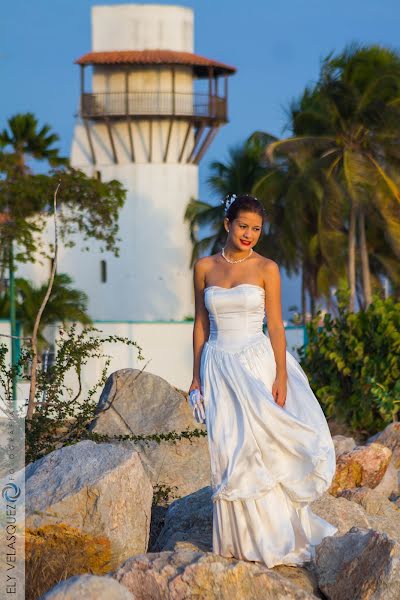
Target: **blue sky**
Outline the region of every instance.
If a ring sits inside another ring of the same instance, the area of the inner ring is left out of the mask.
[[[286,120],[285,110],[290,101],[298,96],[306,85],[317,79],[320,60],[331,51],[339,51],[349,42],[377,43],[399,48],[400,0],[336,0],[332,2],[321,0],[282,0],[275,2],[264,0],[197,0],[179,3],[161,1],[157,4],[179,4],[193,8],[195,15],[195,52],[233,65],[239,70],[229,81],[229,123],[218,134],[200,166],[200,194],[203,200],[212,200],[206,184],[209,163],[213,160],[225,160],[227,147],[241,142],[255,130],[263,130],[281,136]],[[0,70],[2,83],[0,101],[0,128],[4,126],[6,119],[18,112],[33,111],[41,122],[48,122],[60,136],[62,152],[68,155],[79,92],[79,69],[72,61],[90,49],[90,6],[101,4],[121,4],[125,2],[94,2],[90,0],[9,0],[2,3],[2,35],[0,41]],[[299,303],[298,282],[285,280],[283,288],[285,316],[289,305]]]

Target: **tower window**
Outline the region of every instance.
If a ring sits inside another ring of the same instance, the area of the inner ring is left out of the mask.
[[[107,281],[107,264],[105,260],[101,260],[100,262],[100,266],[101,282],[104,283]]]

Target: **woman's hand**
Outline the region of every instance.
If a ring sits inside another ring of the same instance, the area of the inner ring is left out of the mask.
[[[197,378],[193,378],[192,382],[189,389],[188,393],[189,395],[191,391],[195,389],[199,389],[201,392],[201,384],[199,379]]]
[[[283,407],[286,401],[287,389],[287,373],[283,374],[279,374],[277,375],[272,387],[272,394],[275,401],[280,407]]]

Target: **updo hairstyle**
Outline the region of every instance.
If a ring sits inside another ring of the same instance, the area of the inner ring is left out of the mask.
[[[238,196],[235,194],[228,194],[223,200],[225,216],[232,222],[236,218],[237,218],[240,211],[253,212],[261,216],[262,220],[262,230],[266,219],[266,213],[264,207],[258,199],[248,194],[242,194]]]

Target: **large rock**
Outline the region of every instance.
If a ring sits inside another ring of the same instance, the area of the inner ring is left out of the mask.
[[[363,529],[354,527],[345,535],[338,537],[326,537],[316,549],[316,571],[320,589],[330,600],[398,600],[400,596],[400,545],[386,535],[372,530]]]
[[[370,528],[389,535],[400,543],[400,514],[398,508],[384,497],[378,494],[379,498],[374,495],[370,495],[366,492],[357,490],[346,490],[341,494],[346,497],[335,497],[327,493],[322,496],[311,504],[311,509],[318,515],[337,527],[339,531],[334,535],[337,536],[345,533],[353,526],[357,526],[363,528]],[[371,514],[365,510],[364,506],[367,507]],[[375,490],[369,490],[371,493]]]
[[[350,490],[346,490],[342,492],[341,496],[351,501],[359,504],[365,511],[368,516],[369,527],[381,532],[387,533],[391,537],[400,543],[400,510],[396,505],[374,489],[364,487]]]
[[[384,476],[378,485],[374,489],[378,491],[384,495],[388,498],[392,496],[397,496],[400,492],[400,470],[395,467],[393,459],[393,455],[392,458],[388,466]]]
[[[318,499],[312,502],[310,506],[313,512],[338,528],[336,536],[347,532],[352,526],[369,527],[370,523],[367,515],[364,509],[359,505],[344,498],[337,498],[326,492]]]
[[[382,431],[368,439],[368,443],[376,442],[385,446],[391,450],[393,454],[392,460],[394,465],[397,469],[400,469],[400,422],[395,422],[390,424]]]
[[[212,488],[208,486],[173,502],[169,506],[166,514],[163,528],[152,549],[153,551],[168,550],[173,550],[178,542],[187,542],[191,544],[199,550],[212,551],[212,521],[213,517]]]
[[[88,534],[107,536],[111,544],[113,566],[119,564],[128,557],[147,550],[151,515],[153,488],[145,472],[138,453],[130,448],[117,444],[97,444],[91,441],[84,441],[75,445],[64,447],[49,454],[28,466],[25,471],[26,483],[25,493],[26,527],[32,530],[46,524],[55,524],[64,523]]]
[[[190,440],[185,438],[173,442],[169,441],[123,442],[132,447],[139,453],[145,470],[153,486],[161,485],[172,489],[172,496],[169,501],[189,494],[210,483],[210,461],[207,437],[197,437]]]
[[[98,434],[119,435],[131,434],[145,436],[173,432],[180,433],[184,431],[198,429],[206,434],[206,426],[195,421],[185,393],[176,389],[159,376],[136,369],[123,369],[112,374],[107,381],[99,401],[98,410],[106,408],[105,412],[100,412],[89,428]],[[184,496],[210,484],[210,462],[207,436],[201,435],[190,439],[164,440],[130,442],[140,454],[144,466],[153,486],[160,485],[172,488],[176,497]]]
[[[336,457],[340,456],[340,455],[353,450],[356,446],[355,440],[351,437],[347,437],[343,435],[336,435],[332,437],[334,445]]]
[[[39,600],[134,600],[133,595],[113,578],[109,576],[103,576],[103,577],[86,574],[85,575],[75,576],[58,584],[43,596]]]
[[[114,577],[128,589],[136,599],[167,600],[182,600],[198,598],[205,600],[302,600],[318,598],[312,592],[303,589],[274,570],[269,569],[261,563],[226,558],[216,554],[180,549],[181,550],[143,554],[130,558],[114,573]]]
[[[196,423],[194,419],[185,394],[169,384],[166,380],[157,375],[136,369],[123,369],[113,373],[108,379],[99,400],[97,411],[107,408],[106,412],[100,412],[92,424],[90,429],[100,434],[123,435],[132,433],[136,435],[145,435],[175,431],[180,432],[186,429],[205,429],[205,425]]]
[[[345,498],[362,506],[368,515],[375,516],[386,516],[395,520],[400,518],[400,511],[394,504],[388,500],[386,496],[379,492],[376,487],[374,490],[367,487],[359,487],[361,488],[356,488],[345,490],[340,493],[340,497]]]
[[[383,478],[389,464],[392,454],[390,449],[378,443],[371,443],[370,445],[357,447],[351,451],[340,455],[337,459],[336,472],[329,490],[331,494],[336,495],[345,489],[356,487],[367,486],[373,488],[377,486]]]
[[[212,520],[213,504],[211,498],[213,489],[209,486],[174,502],[168,507],[163,529],[151,550],[155,552],[162,550],[171,550],[180,551],[184,550],[199,551],[212,551]],[[319,595],[315,578],[310,570],[305,568],[282,565],[278,565],[273,569],[294,584],[307,591]]]

